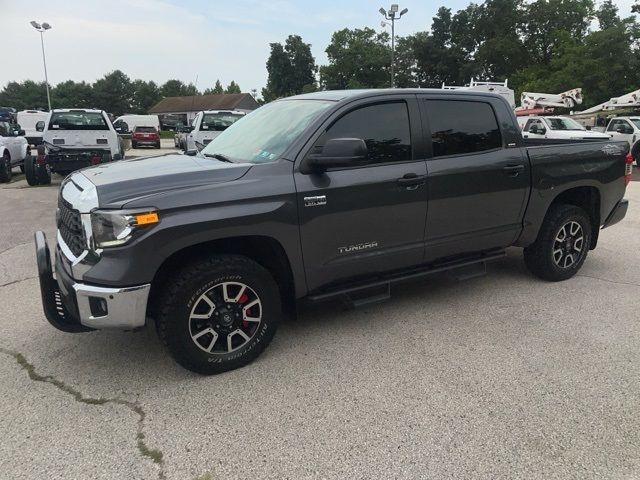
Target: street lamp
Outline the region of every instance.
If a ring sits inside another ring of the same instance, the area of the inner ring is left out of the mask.
[[[400,18],[409,11],[406,7],[398,13],[398,4],[392,4],[389,10],[386,12],[384,8],[380,8],[379,11],[383,16],[387,20],[391,20],[392,34],[392,45],[391,68],[391,87],[394,88],[394,75],[395,53],[395,20]]]
[[[43,36],[43,32],[47,30],[51,29],[51,25],[45,22],[41,24],[31,20],[30,24],[39,32],[41,36],[41,40],[43,60],[44,67],[46,90],[47,94],[48,106],[50,112],[51,110],[51,103],[50,96],[48,79],[45,54]]]

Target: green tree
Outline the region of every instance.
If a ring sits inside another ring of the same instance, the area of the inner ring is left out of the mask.
[[[85,82],[74,82],[72,79],[58,84],[51,90],[52,108],[90,108],[95,106],[94,94],[92,86]]]
[[[27,80],[23,82],[9,82],[0,92],[0,105],[5,106],[11,106],[19,110],[38,108],[47,109],[48,105],[46,91],[46,87],[44,82],[35,82],[31,80]]]
[[[116,70],[107,74],[93,84],[93,98],[96,108],[99,108],[118,116],[131,111],[132,95],[132,86],[130,78],[120,70]]]
[[[386,32],[378,33],[369,27],[361,29],[345,29],[335,32],[326,51],[329,61],[328,65],[320,67],[320,80],[323,88],[330,89],[375,88],[388,87],[390,80],[389,68],[391,55],[389,43],[390,37]]]
[[[224,92],[224,93],[229,94],[236,94],[241,93],[241,91],[240,87],[236,82],[232,80],[227,87]]]
[[[143,80],[134,80],[132,84],[133,89],[132,106],[132,111],[141,114],[146,114],[150,108],[156,104],[161,98],[160,90],[156,83],[152,81],[147,82]]]
[[[160,88],[160,93],[163,98],[170,97],[182,96],[185,88],[185,84],[181,81],[176,79],[171,79],[164,83]]]
[[[215,86],[212,88],[208,88],[202,93],[206,95],[211,94],[220,94],[224,93],[224,89],[220,81],[221,80],[216,80]]]
[[[600,29],[604,30],[611,27],[614,27],[620,24],[620,19],[618,15],[618,7],[610,0],[604,0],[595,13],[595,15],[598,21]]]
[[[284,46],[279,43],[270,43],[271,52],[267,62],[268,81],[266,86],[261,93],[266,102],[274,99],[316,90],[316,83],[315,74],[317,70],[314,57],[311,52],[311,45],[304,42],[299,35],[289,35],[286,40]]]
[[[262,89],[262,97],[267,102],[290,95],[291,86],[292,68],[290,59],[282,44],[278,43],[270,43],[271,51],[266,66],[268,74],[268,78],[266,87]]]

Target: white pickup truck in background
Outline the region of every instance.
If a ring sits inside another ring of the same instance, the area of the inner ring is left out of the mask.
[[[186,151],[200,151],[212,140],[238,120],[245,116],[245,112],[226,110],[211,110],[209,111],[202,111],[197,114],[193,120],[191,130],[186,137]]]
[[[42,143],[43,132],[37,130],[37,126],[38,122],[43,122],[47,119],[49,112],[37,110],[25,110],[17,112],[17,122],[25,132],[25,138],[30,145],[36,146]]]
[[[610,136],[602,133],[588,130],[577,122],[569,117],[559,116],[523,116],[517,118],[518,124],[522,130],[523,138],[536,139],[580,140],[605,140],[610,139]]]
[[[636,163],[636,167],[640,167],[640,116],[630,116],[628,117],[615,117],[610,120],[607,126],[605,133],[610,136],[613,140],[619,141],[621,140],[629,143],[632,155]]]

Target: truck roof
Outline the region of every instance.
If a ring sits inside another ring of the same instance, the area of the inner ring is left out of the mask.
[[[342,90],[332,90],[315,92],[288,97],[282,100],[295,99],[326,100],[339,102],[345,100],[350,100],[380,95],[407,94],[429,94],[445,96],[474,96],[495,97],[504,98],[501,94],[471,90],[447,90],[428,88],[386,88],[384,89],[364,89]]]
[[[222,110],[207,110],[201,111],[205,114],[209,114],[226,113],[236,114],[241,115],[245,115],[245,112],[230,110],[220,109]]]

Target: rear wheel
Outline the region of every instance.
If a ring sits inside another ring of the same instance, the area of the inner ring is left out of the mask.
[[[136,141],[132,140],[131,144],[131,148],[134,149],[138,148],[137,147],[137,145]]]
[[[175,275],[164,291],[156,324],[159,336],[175,360],[186,369],[203,374],[215,374],[242,367],[258,357],[272,339],[281,316],[280,294],[274,280],[266,269],[248,258],[235,255],[221,255],[202,259],[186,267]]]
[[[591,222],[586,212],[581,208],[573,205],[560,204],[551,206],[544,220],[535,243],[524,249],[524,258],[527,268],[535,275],[543,279],[551,281],[559,281],[568,279],[575,275],[581,267],[585,260],[591,243]]]
[[[12,172],[11,159],[9,153],[5,152],[3,156],[0,160],[0,183],[7,183],[11,181],[12,176]]]
[[[35,162],[35,158],[29,155],[25,158],[24,162],[25,174],[28,185],[35,186],[39,184],[39,180],[37,174],[37,166]]]
[[[160,141],[158,141],[155,146],[156,149],[160,149],[161,148],[161,144]]]

